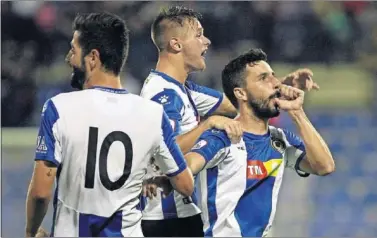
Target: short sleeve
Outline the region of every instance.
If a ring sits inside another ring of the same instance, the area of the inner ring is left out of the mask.
[[[202,155],[206,162],[205,168],[211,168],[219,164],[225,157],[229,148],[230,142],[225,135],[224,139],[221,132],[219,134],[217,130],[212,130],[204,132],[200,137],[197,142],[191,150],[191,151]]]
[[[181,98],[175,90],[171,89],[164,89],[164,90],[160,92],[151,98],[151,100],[156,102],[162,105],[172,127],[175,134],[177,135],[181,133],[181,129],[180,126],[182,119],[181,112],[183,108],[183,102]]]
[[[46,101],[43,107],[41,115],[41,120],[38,133],[35,157],[35,160],[42,160],[50,162],[58,166],[60,165],[62,158],[61,144],[58,123],[59,118],[59,114],[52,100],[50,99]]]
[[[196,107],[201,117],[202,116],[207,116],[213,114],[220,105],[223,100],[223,93],[220,92],[216,90],[203,86],[201,86],[189,80],[186,83],[190,91]]]

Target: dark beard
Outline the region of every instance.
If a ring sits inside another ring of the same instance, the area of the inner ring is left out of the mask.
[[[279,94],[273,94],[275,95],[271,95],[267,100],[261,100],[253,99],[251,95],[249,95],[249,102],[248,100],[249,105],[257,117],[263,119],[268,119],[273,118],[279,116],[280,112],[278,106],[276,105],[272,108],[269,107],[269,102]]]
[[[83,85],[85,81],[86,77],[86,73],[84,69],[76,68],[78,67],[73,67],[73,71],[71,79],[71,86],[76,89],[81,90],[83,89]]]

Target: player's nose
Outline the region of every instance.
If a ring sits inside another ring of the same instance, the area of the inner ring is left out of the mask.
[[[276,89],[280,88],[281,84],[281,82],[278,78],[274,77],[273,78],[272,80],[273,88]]]
[[[70,66],[70,61],[72,54],[72,53],[73,52],[69,51],[66,56],[65,58],[65,62],[69,64]]]
[[[205,42],[204,40],[206,47],[207,45],[207,47],[211,45],[211,42],[209,38],[205,37],[204,36],[205,40]]]

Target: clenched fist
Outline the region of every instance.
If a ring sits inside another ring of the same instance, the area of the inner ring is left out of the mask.
[[[275,98],[275,101],[281,110],[288,111],[295,110],[301,110],[304,102],[304,91],[301,90],[290,86],[285,85],[281,85],[280,90],[280,95],[282,95],[278,98]]]

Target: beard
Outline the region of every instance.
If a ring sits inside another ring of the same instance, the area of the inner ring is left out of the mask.
[[[71,84],[72,88],[79,89],[77,90],[81,90],[83,89],[83,85],[86,79],[86,70],[73,66],[73,70],[71,78]]]
[[[253,98],[249,93],[248,98],[249,98],[248,103],[250,107],[258,118],[264,119],[268,119],[273,118],[279,116],[280,112],[279,107],[275,104],[271,106],[270,105],[271,100],[280,96],[279,92],[276,92],[268,98],[264,100]]]

